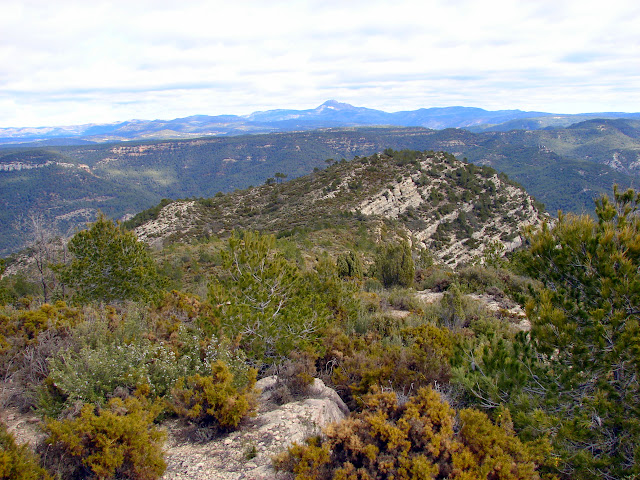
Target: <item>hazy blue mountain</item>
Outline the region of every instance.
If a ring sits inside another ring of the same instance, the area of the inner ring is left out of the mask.
[[[640,113],[606,112],[598,113],[574,114],[543,114],[539,116],[513,119],[494,124],[488,123],[472,126],[466,126],[465,128],[476,133],[493,131],[502,132],[507,132],[513,130],[533,130],[550,129],[568,127],[575,124],[590,120],[605,119],[640,119]]]
[[[552,114],[541,112],[528,112],[517,110],[488,111],[480,108],[464,107],[422,108],[417,110],[389,113],[330,100],[313,109],[301,110],[281,109],[257,112],[245,116],[229,115],[208,116],[197,115],[169,120],[134,120],[105,124],[93,124],[57,127],[0,128],[0,145],[9,143],[14,144],[62,138],[69,144],[76,139],[95,142],[160,139],[176,139],[206,136],[223,136],[282,131],[301,131],[322,128],[335,128],[357,126],[416,126],[436,129],[453,128],[477,128],[481,130],[500,130],[505,122],[526,121],[533,128],[542,128],[549,125],[549,120],[538,122],[529,120],[537,118],[556,118]],[[588,117],[576,117],[578,122]],[[564,115],[565,120],[572,117]]]

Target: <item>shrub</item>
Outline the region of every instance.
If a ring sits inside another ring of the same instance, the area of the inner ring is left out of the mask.
[[[149,299],[156,295],[161,284],[153,258],[145,245],[137,239],[134,233],[123,229],[101,213],[88,230],[77,232],[68,243],[68,249],[74,259],[68,264],[57,269],[63,282],[74,289],[74,300],[80,303],[86,303],[92,300],[107,302],[129,299]]]
[[[165,435],[152,424],[160,408],[150,405],[146,401],[131,397],[124,400],[114,397],[105,408],[97,408],[93,405],[85,404],[77,418],[58,421],[54,420],[46,423],[45,431],[48,435],[46,441],[47,447],[43,448],[46,463],[62,478],[78,480],[88,478],[106,479],[111,478],[127,478],[143,480],[151,480],[159,478],[164,472],[166,465],[162,457],[162,445]]]
[[[148,384],[156,395],[164,395],[178,378],[188,372],[186,365],[181,365],[174,352],[163,345],[142,340],[129,344],[108,343],[94,348],[85,347],[79,351],[67,350],[51,361],[48,387],[52,385],[66,398],[61,408],[79,402],[92,402],[100,404],[117,388],[133,391],[138,385]]]
[[[68,307],[65,302],[59,301],[53,305],[45,304],[35,310],[21,310],[13,311],[6,315],[0,315],[0,336],[5,339],[3,350],[0,344],[0,354],[11,346],[18,351],[26,346],[37,343],[39,334],[49,329],[67,329],[84,321],[83,314],[80,310]]]
[[[232,372],[234,385],[239,387],[247,384],[252,374],[241,351],[232,351],[227,342],[220,341],[215,336],[205,340],[196,332],[181,328],[176,333],[175,346],[164,343],[154,343],[144,338],[125,343],[118,341],[83,347],[79,350],[67,349],[50,361],[50,374],[39,390],[39,408],[48,415],[57,416],[65,409],[79,402],[94,402],[102,405],[116,391],[132,392],[144,384],[152,396],[167,397],[180,378],[198,374],[210,374],[210,365],[219,360],[224,362]]]
[[[412,286],[414,280],[415,268],[408,242],[405,241],[397,244],[391,244],[383,246],[376,257],[375,266],[376,275],[386,288],[395,285],[406,287]]]
[[[328,338],[326,347],[327,352],[321,363],[333,365],[331,382],[351,409],[362,408],[362,397],[377,388],[389,388],[408,396],[411,391],[437,382],[441,384],[448,382],[450,371],[449,363],[453,350],[453,337],[447,329],[428,324],[402,329],[394,334],[395,343],[384,341],[372,334],[348,337],[343,334]]]
[[[292,352],[291,357],[276,369],[277,377],[275,384],[270,389],[271,392],[270,399],[276,403],[282,405],[303,397],[307,395],[309,388],[313,383],[316,372],[315,361],[315,357],[307,352]]]
[[[361,262],[357,255],[352,251],[338,256],[336,263],[337,268],[337,272],[340,277],[362,278],[363,274],[363,271]]]
[[[238,389],[234,384],[234,378],[228,367],[221,361],[216,361],[211,366],[211,376],[202,376],[197,374],[186,379],[181,379],[172,391],[172,405],[176,413],[200,425],[223,431],[235,429],[244,417],[251,413],[255,405],[255,386],[256,373],[253,369],[247,383],[243,388]]]
[[[207,302],[203,302],[198,296],[174,290],[170,292],[166,292],[160,302],[149,307],[149,329],[148,335],[151,339],[175,343],[182,327],[196,325],[203,326],[209,323],[213,323],[215,328],[215,319],[212,318],[211,307]]]
[[[304,350],[318,345],[321,328],[326,324],[329,316],[325,300],[310,287],[311,282],[295,264],[285,259],[275,246],[275,237],[252,232],[236,233],[228,240],[227,249],[221,253],[223,266],[222,272],[209,284],[209,299],[213,307],[213,312],[220,320],[222,333],[229,338],[236,339],[254,366],[263,368],[281,361],[293,350]]]
[[[8,432],[6,426],[0,421],[0,480],[51,480],[50,476],[39,464],[37,456],[29,449],[28,445],[17,445],[12,434]]]
[[[534,445],[521,442],[512,432],[508,411],[504,411],[500,425],[493,424],[484,413],[469,409],[460,411],[457,419],[454,411],[433,389],[421,389],[416,396],[400,405],[394,392],[367,396],[364,410],[337,424],[333,424],[325,429],[325,439],[313,438],[304,445],[295,444],[284,454],[273,460],[277,470],[287,470],[296,474],[296,480],[371,479],[390,478],[401,480],[429,478],[440,479],[538,479],[537,467],[547,450],[544,445]]]
[[[152,310],[150,317],[146,309],[127,308],[123,313],[110,308],[97,312],[102,318],[92,319],[74,329],[66,347],[49,360],[47,381],[39,388],[39,407],[49,416],[56,416],[63,410],[77,403],[95,402],[100,405],[105,403],[115,390],[133,392],[138,386],[146,385],[153,396],[166,396],[179,378],[192,375],[209,373],[211,363],[221,359],[231,368],[236,379],[246,378],[248,368],[244,357],[239,350],[232,351],[229,342],[220,341],[216,336],[206,337],[195,325],[188,326],[180,321],[193,322],[201,304],[191,297],[176,295],[170,299],[169,304],[177,300],[178,306],[157,307],[161,311]],[[165,324],[159,317],[164,313],[168,318]],[[148,319],[151,324],[151,332],[145,326]],[[182,301],[187,301],[186,305],[179,306]]]
[[[55,305],[44,304],[40,308],[32,310],[7,310],[7,315],[0,315],[0,373],[4,379],[10,378],[13,386],[12,393],[7,399],[9,403],[23,410],[27,410],[35,405],[34,386],[39,384],[48,374],[48,358],[55,354],[68,342],[73,326],[84,322],[84,312],[67,306],[64,302],[56,302]]]

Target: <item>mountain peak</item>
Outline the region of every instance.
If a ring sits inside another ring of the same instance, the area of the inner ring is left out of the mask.
[[[318,107],[316,110],[323,110],[327,109],[338,110],[351,110],[356,108],[349,104],[336,101],[337,100],[328,100]]]

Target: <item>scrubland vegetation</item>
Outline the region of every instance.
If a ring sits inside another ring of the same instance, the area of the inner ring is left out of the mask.
[[[504,258],[498,245],[456,270],[439,264],[402,229],[358,220],[359,228],[318,223],[277,235],[247,230],[166,245],[161,251],[150,252],[128,231],[102,217],[71,239],[66,254],[56,253],[44,272],[4,277],[0,284],[0,367],[5,405],[40,414],[46,439],[32,450],[20,445],[3,429],[0,433],[0,478],[159,478],[164,470],[162,421],[172,416],[193,424],[205,439],[239,428],[256,407],[255,378],[281,372],[278,395],[286,402],[318,376],[337,391],[352,411],[351,417],[275,458],[274,465],[300,479],[412,479],[435,478],[537,479],[637,478],[640,473],[640,192],[616,192],[596,202],[597,217],[564,215],[554,224],[528,230],[524,247]],[[468,296],[472,292],[525,306],[532,328],[524,327],[505,308],[493,313]],[[427,289],[443,298],[429,304],[419,292]],[[43,284],[48,285],[48,303],[42,298]]]

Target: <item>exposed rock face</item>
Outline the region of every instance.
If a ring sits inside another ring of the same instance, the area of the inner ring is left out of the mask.
[[[135,229],[135,233],[141,241],[144,241],[153,247],[158,248],[162,247],[164,239],[179,230],[192,228],[198,216],[195,207],[196,202],[190,201],[176,202],[171,203],[162,209],[156,219],[148,222]]]
[[[349,411],[335,391],[325,386],[321,380],[316,379],[309,392],[310,398],[277,406],[270,401],[271,394],[269,389],[275,382],[275,377],[268,377],[258,382],[257,387],[262,390],[258,415],[244,423],[240,429],[225,436],[200,444],[181,439],[181,432],[179,428],[170,428],[165,457],[169,466],[162,480],[272,480],[289,478],[287,474],[276,474],[271,465],[272,456],[283,451],[294,442],[300,443],[309,436],[319,434],[326,424],[342,420]]]
[[[542,223],[549,216],[540,212],[532,197],[495,170],[466,163],[444,152],[408,153],[396,152],[389,154],[379,154],[333,164],[325,170],[281,184],[261,186],[225,195],[221,194],[204,202],[175,202],[164,207],[157,219],[135,229],[140,238],[152,244],[172,235],[195,238],[199,235],[222,235],[234,229],[254,229],[274,233],[289,231],[295,228],[312,229],[314,225],[338,223],[341,218],[365,217],[377,221],[390,220],[443,263],[453,266],[482,256],[488,247],[508,252],[521,245],[520,232],[525,225]]]
[[[484,182],[474,185],[480,195],[489,195],[488,188],[492,189],[495,195],[499,193],[503,201],[499,208],[481,223],[472,218],[474,233],[462,235],[460,231],[448,231],[448,238],[436,235],[439,228],[454,225],[463,226],[479,206],[479,196],[468,195],[465,201],[465,189],[451,181],[460,167],[460,162],[443,163],[444,168],[440,174],[426,183],[421,172],[415,173],[389,188],[381,191],[360,203],[353,211],[358,211],[368,215],[377,215],[395,219],[410,212],[419,212],[423,220],[423,225],[410,228],[412,234],[427,248],[431,249],[439,259],[451,266],[481,256],[486,247],[493,243],[501,245],[504,251],[510,251],[520,246],[522,241],[518,234],[524,226],[542,223],[545,216],[536,209],[533,199],[521,189],[504,181],[499,175],[495,174]],[[439,201],[434,203],[431,199],[440,193],[449,190],[460,198],[452,212],[443,214],[436,214]],[[421,165],[422,171],[430,168],[431,160],[422,160]]]

